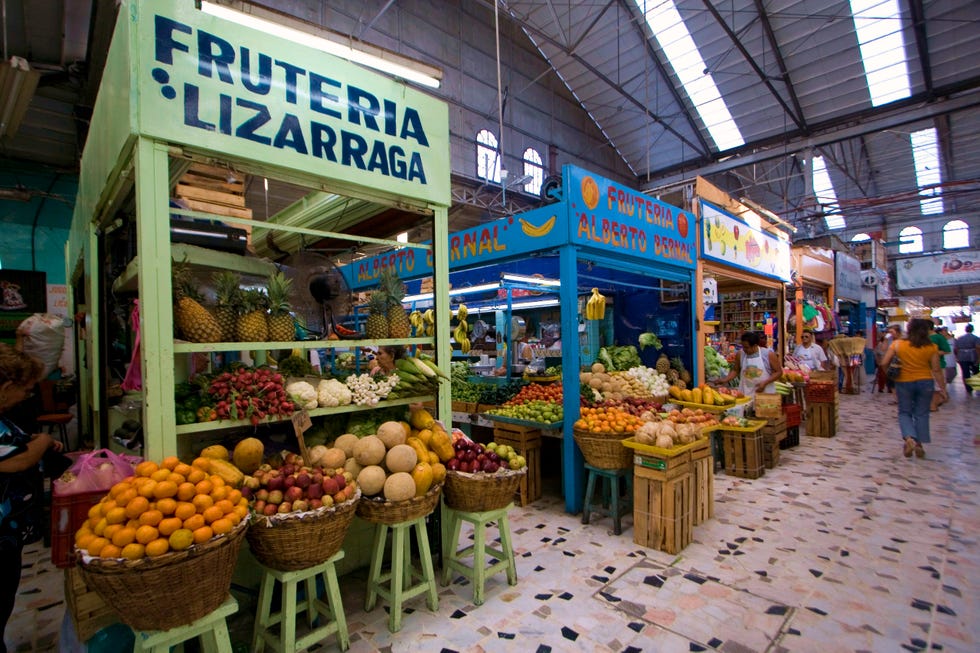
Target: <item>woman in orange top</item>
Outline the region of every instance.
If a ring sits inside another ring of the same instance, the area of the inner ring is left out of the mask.
[[[898,357],[902,369],[895,383],[899,414],[899,424],[903,441],[903,452],[905,457],[912,457],[913,451],[919,459],[926,455],[922,444],[930,442],[929,417],[933,388],[937,386],[944,402],[948,399],[945,379],[940,368],[938,347],[929,339],[931,320],[914,319],[909,322],[907,339],[896,341],[885,354],[881,364],[887,369],[894,357]]]

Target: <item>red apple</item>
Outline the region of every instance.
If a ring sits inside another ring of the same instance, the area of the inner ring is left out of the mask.
[[[333,501],[337,504],[342,503],[347,500],[347,496],[342,489],[333,495]]]
[[[268,500],[270,494],[269,490],[263,488],[256,491],[254,495],[256,500],[260,500],[264,502]]]
[[[296,485],[296,477],[291,475],[285,477],[283,483],[284,488],[288,489]]]
[[[322,489],[325,495],[331,496],[337,493],[339,489],[336,480],[332,477],[328,477],[323,480],[322,485]]]
[[[345,501],[351,499],[354,495],[356,491],[356,487],[353,484],[345,486],[343,492],[345,497]]]
[[[289,502],[284,502],[279,505],[278,509],[278,513],[282,514],[292,512],[292,504]]]
[[[266,504],[266,502],[262,500],[259,500],[254,503],[253,507],[256,513],[263,514]]]
[[[319,499],[323,496],[324,492],[322,485],[318,484],[312,484],[307,488],[306,492],[308,497],[312,500]]]
[[[270,503],[268,503],[264,506],[263,513],[264,515],[269,516],[276,514],[278,510],[278,505]]]
[[[274,505],[282,504],[284,497],[282,491],[278,490],[273,490],[275,491],[270,491],[267,498],[267,502]]]
[[[253,490],[247,485],[243,485],[240,491],[241,491],[242,497],[248,499],[252,498],[253,494]]]
[[[301,499],[293,502],[293,510],[299,512],[304,512],[310,509],[307,501]]]
[[[315,510],[320,508],[323,505],[321,500],[319,499],[311,499],[309,502],[309,506],[311,510]]]
[[[287,488],[284,494],[285,500],[289,502],[295,502],[303,497],[303,489],[298,486],[294,486]]]
[[[311,483],[311,476],[306,472],[300,472],[296,478],[296,485],[304,489],[309,487]]]
[[[344,474],[337,474],[333,477],[337,485],[338,489],[341,490],[345,487],[347,481],[343,475]]]
[[[275,476],[268,479],[266,485],[269,491],[278,491],[283,489],[283,478],[280,476]]]

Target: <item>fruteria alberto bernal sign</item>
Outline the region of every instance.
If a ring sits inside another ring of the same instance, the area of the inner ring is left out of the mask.
[[[957,252],[896,260],[896,273],[898,289],[904,290],[963,285],[980,283],[980,253],[976,250],[966,250]]]
[[[137,70],[140,99],[140,132],[150,136],[300,171],[445,206],[450,203],[448,108],[444,102],[328,53],[203,13],[190,2],[156,1],[141,3],[136,44],[139,51]]]

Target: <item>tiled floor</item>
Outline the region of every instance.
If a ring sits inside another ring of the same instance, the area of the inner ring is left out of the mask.
[[[613,536],[609,519],[593,518],[593,525],[581,525],[579,516],[564,514],[562,499],[551,495],[511,514],[520,583],[510,588],[501,574],[488,581],[486,604],[473,606],[469,587],[458,581],[440,591],[440,611],[430,614],[422,597],[412,600],[401,631],[393,636],[386,628],[386,609],[363,612],[364,571],[341,578],[353,651],[704,651],[928,651],[974,652],[980,650],[980,520],[977,446],[980,442],[980,397],[971,398],[956,384],[950,403],[933,416],[933,440],[925,460],[902,458],[893,395],[842,395],[840,435],[832,439],[803,437],[800,446],[783,451],[779,467],[752,481],[717,475],[715,518],[695,528],[694,541],[676,556],[634,545],[631,519],[625,519],[623,535]],[[61,573],[48,564],[48,551],[35,545],[29,555],[16,612],[6,637],[13,651],[55,651],[64,610]],[[255,600],[241,595],[241,610],[231,624],[237,650],[246,650]],[[322,649],[337,650],[332,637]]]

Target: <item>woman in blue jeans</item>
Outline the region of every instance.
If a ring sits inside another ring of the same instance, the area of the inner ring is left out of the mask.
[[[946,381],[940,367],[938,347],[929,338],[932,321],[924,319],[914,319],[909,322],[907,339],[897,340],[887,351],[881,363],[886,370],[896,356],[900,362],[901,370],[895,384],[904,457],[910,457],[914,454],[921,459],[926,455],[923,444],[931,442],[929,426],[930,408],[934,387],[938,388],[943,401],[948,399]]]

